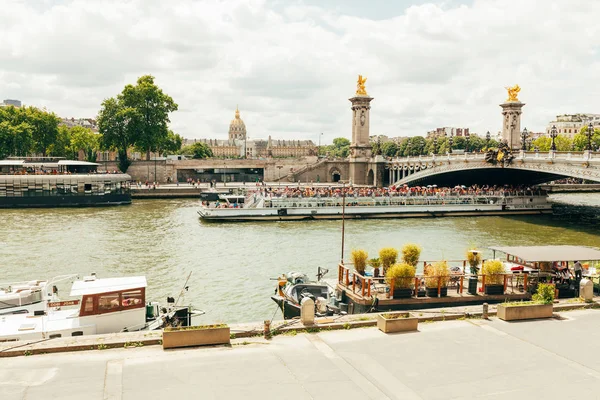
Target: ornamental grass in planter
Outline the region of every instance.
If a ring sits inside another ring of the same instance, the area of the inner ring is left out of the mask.
[[[415,244],[406,244],[401,248],[402,256],[402,261],[407,264],[416,267],[420,257],[421,251],[421,247]]]
[[[374,271],[373,270],[373,275],[374,277],[378,277],[380,276],[380,272],[381,262],[379,258],[373,258],[368,261],[368,265],[372,267]]]
[[[386,282],[391,285],[393,285],[393,298],[411,298],[413,290],[416,272],[416,268],[414,266],[404,263],[391,265],[386,274]]]
[[[551,318],[553,315],[553,306],[555,290],[554,285],[541,283],[538,286],[537,292],[532,297],[532,301],[505,303],[498,306],[497,311],[498,318],[507,321],[546,318]]]
[[[383,275],[387,274],[387,271],[392,265],[396,263],[398,256],[398,251],[393,248],[389,247],[380,249],[379,253],[379,257],[381,264],[383,268]]]
[[[502,262],[498,260],[486,260],[483,264],[482,269],[482,273],[485,277],[485,286],[484,290],[485,294],[492,295],[504,294],[504,278],[505,270],[504,266]]]
[[[393,312],[381,313],[377,315],[377,325],[378,329],[385,333],[416,331],[418,327],[418,317],[413,316],[411,313],[402,311],[398,312]]]
[[[352,250],[351,255],[351,260],[354,265],[355,270],[363,276],[367,265],[368,254],[365,250],[359,249],[355,249],[357,250]]]
[[[471,276],[469,277],[468,286],[468,293],[476,295],[477,293],[478,280],[479,266],[482,260],[481,252],[475,249],[471,249],[466,252],[467,263],[469,263]]]
[[[163,332],[163,349],[196,346],[205,345],[230,344],[230,328],[225,324],[217,324],[213,325],[193,326],[176,328],[170,327],[165,328]]]
[[[450,278],[450,272],[449,267],[446,261],[440,261],[426,267],[424,271],[425,279],[426,295],[429,297],[438,297],[438,286],[440,289],[440,297],[447,296],[447,288]]]

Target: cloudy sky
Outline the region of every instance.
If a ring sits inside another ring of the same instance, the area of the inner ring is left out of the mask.
[[[123,0],[3,0],[0,9],[0,99],[15,98],[28,105],[43,106],[63,117],[95,117],[104,98],[115,96],[126,85],[145,73],[154,75],[159,86],[179,104],[179,110],[172,115],[172,128],[186,138],[225,138],[237,103],[251,138],[311,139],[316,142],[323,131],[322,143],[351,135],[350,97],[355,93],[357,74],[367,76],[367,92],[372,96],[371,133],[393,136],[414,136],[440,126],[468,127],[477,133],[501,129],[500,103],[507,99],[504,87],[518,83],[522,88],[519,98],[526,103],[521,126],[539,132],[555,114],[583,112],[600,113],[600,23],[600,2],[585,0],[513,0],[435,1],[369,0]]]

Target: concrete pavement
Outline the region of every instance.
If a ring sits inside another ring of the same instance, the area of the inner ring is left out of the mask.
[[[236,339],[233,346],[164,351],[158,346],[7,358],[0,360],[0,399],[160,399],[169,398],[234,399],[465,399],[528,399],[537,398],[560,399],[600,399],[600,342],[596,337],[596,328],[600,323],[600,310],[563,311],[560,319],[507,323],[494,318],[490,321],[474,319],[419,324],[419,332],[387,335],[373,328],[278,336],[267,342],[261,339]]]

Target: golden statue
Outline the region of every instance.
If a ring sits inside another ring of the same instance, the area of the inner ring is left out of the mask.
[[[359,75],[358,77],[357,86],[356,95],[360,95],[367,96],[367,93],[365,87],[365,83],[367,80],[366,76],[364,79],[362,75]]]
[[[520,91],[521,90],[518,84],[514,85],[516,86],[510,87],[505,87],[505,88],[508,92],[508,97],[507,101],[510,102],[519,102],[518,97],[517,99],[518,94]]]

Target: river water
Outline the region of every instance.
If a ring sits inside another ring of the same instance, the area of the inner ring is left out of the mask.
[[[185,294],[185,303],[206,311],[200,322],[247,322],[271,319],[277,308],[270,298],[275,288],[275,282],[269,279],[290,271],[301,271],[314,277],[318,266],[329,268],[328,278],[335,278],[341,243],[341,221],[274,222],[268,223],[202,223],[197,216],[198,201],[186,199],[175,200],[135,200],[132,206],[71,209],[0,210],[1,231],[0,242],[0,282],[49,278],[61,274],[77,273],[82,276],[95,271],[100,278],[127,275],[145,275],[148,280],[147,298],[164,302],[167,295],[177,297],[190,271],[189,291]],[[353,248],[365,248],[373,258],[381,247],[399,247],[411,241],[423,247],[421,260],[462,259],[466,249],[475,246],[479,248],[495,245],[525,245],[574,244],[600,247],[600,194],[561,194],[550,197],[555,203],[555,216],[467,217],[427,219],[367,220],[346,221],[346,258]]]

